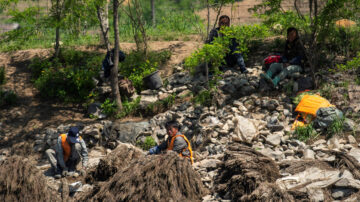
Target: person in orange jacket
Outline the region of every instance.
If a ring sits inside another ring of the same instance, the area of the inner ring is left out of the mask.
[[[183,135],[179,133],[180,127],[180,125],[175,121],[170,121],[165,124],[165,127],[167,131],[168,137],[167,141],[165,141],[159,145],[154,147],[149,150],[150,155],[154,154],[158,154],[162,152],[162,151],[171,150],[176,152],[182,157],[189,158],[192,164],[193,162],[193,157],[191,145],[188,139]]]
[[[82,170],[80,170],[80,174],[85,175],[86,173],[86,169],[88,161],[88,153],[85,142],[79,134],[79,129],[76,127],[71,127],[67,134],[60,134],[58,138],[57,143],[55,146],[55,150],[51,149],[46,150],[46,154],[54,172],[54,177],[58,179],[59,178],[68,176],[75,173],[77,165],[82,157]]]

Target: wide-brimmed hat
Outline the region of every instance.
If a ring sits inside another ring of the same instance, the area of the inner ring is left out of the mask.
[[[71,127],[68,133],[68,137],[71,143],[79,143],[80,141],[79,133],[79,129],[76,127]]]

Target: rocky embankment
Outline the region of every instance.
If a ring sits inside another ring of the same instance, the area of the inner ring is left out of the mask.
[[[138,141],[144,141],[147,136],[151,136],[158,144],[166,138],[166,131],[163,125],[169,120],[176,120],[182,124],[181,132],[189,138],[195,151],[195,161],[193,167],[205,188],[199,188],[199,192],[191,192],[191,199],[197,200],[195,195],[200,193],[203,201],[222,201],[226,200],[241,201],[292,201],[296,200],[313,201],[343,200],[350,201],[359,201],[360,179],[360,146],[353,135],[335,136],[327,140],[319,138],[310,144],[292,138],[291,126],[295,117],[294,110],[295,106],[287,95],[283,93],[265,96],[258,93],[260,67],[250,68],[250,74],[244,75],[238,72],[229,70],[222,75],[217,92],[213,99],[216,106],[207,107],[195,104],[190,101],[175,105],[165,112],[140,122],[123,122],[103,120],[91,125],[83,125],[79,123],[68,125],[61,125],[56,128],[49,128],[41,134],[35,135],[34,150],[40,153],[53,146],[59,133],[65,133],[71,125],[77,125],[82,128],[81,135],[86,141],[90,149],[90,169],[96,169],[104,165],[105,160],[119,156],[120,163],[115,165],[114,177],[118,176],[118,172],[128,173],[129,179],[120,181],[110,178],[118,186],[133,185],[132,179],[145,184],[130,172],[129,167],[140,166],[138,173],[144,173],[142,169],[146,170],[153,166],[159,166],[138,159],[147,158],[144,153],[138,155],[125,164],[120,162],[127,157],[112,153],[125,144],[134,144]],[[168,85],[156,91],[148,90],[141,93],[140,105],[144,107],[150,104],[174,94],[179,98],[189,95],[190,93],[197,94],[205,89],[204,78],[192,78],[188,73],[180,71],[168,78]],[[101,187],[106,186],[91,179],[88,184],[77,191],[84,191],[81,195],[99,190],[98,198],[104,198],[106,194]],[[348,118],[344,125],[344,130],[356,134],[360,133],[360,126]],[[47,176],[49,183],[54,190],[59,189],[62,183]],[[49,168],[48,163],[37,167],[44,171]],[[125,199],[126,195],[116,196],[111,194],[112,198]],[[191,171],[185,169],[180,165],[187,175],[192,176]],[[174,162],[171,165],[175,170],[179,164]],[[3,152],[1,159],[6,159],[7,152]],[[176,180],[177,183],[189,183],[185,180]],[[180,199],[186,199],[186,195],[181,195]],[[134,199],[142,196],[135,194]],[[159,176],[155,180],[162,180]],[[179,171],[178,175],[184,174]]]

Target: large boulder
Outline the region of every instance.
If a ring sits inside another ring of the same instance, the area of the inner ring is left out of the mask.
[[[105,130],[104,129],[106,142],[115,142],[119,141],[125,143],[132,143],[134,144],[136,140],[136,137],[141,133],[150,128],[150,124],[147,120],[142,122],[115,122],[111,124],[110,129],[111,130]]]

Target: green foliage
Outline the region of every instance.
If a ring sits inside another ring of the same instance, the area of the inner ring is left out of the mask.
[[[139,112],[143,115],[147,115],[149,116],[160,113],[168,109],[172,106],[173,106],[174,102],[175,102],[176,94],[173,94],[164,99],[148,105],[146,108],[145,112]]]
[[[108,97],[102,105],[101,103],[101,108],[103,113],[109,117],[111,117],[116,114],[117,110],[117,106],[115,101],[111,101]]]
[[[95,86],[94,82],[92,78],[98,75],[99,68],[104,55],[93,53],[70,50],[63,49],[60,57],[55,59],[54,58],[42,59],[34,59],[30,67],[35,85],[36,88],[40,91],[40,95],[45,98],[55,98],[60,101],[73,102],[82,102],[86,100]]]
[[[215,92],[214,90],[204,90],[202,91],[197,95],[193,98],[193,102],[199,104],[203,106],[208,106],[209,108],[212,104],[213,97]]]
[[[316,137],[316,133],[315,129],[314,129],[312,124],[309,124],[305,126],[296,127],[294,134],[295,138],[301,141],[305,142]]]
[[[0,90],[0,108],[8,106],[11,106],[17,103],[18,98],[16,94],[12,91],[5,91],[1,89]]]
[[[146,76],[152,73],[158,69],[161,65],[165,64],[165,62],[169,60],[171,55],[171,52],[166,50],[167,51],[155,52],[149,52],[148,55],[148,59],[145,58],[142,52],[136,52],[136,51],[129,53],[126,57],[125,61],[119,64],[120,65],[119,70],[121,75],[127,77],[132,81],[134,86],[137,90],[139,93],[143,88],[143,83],[142,79]]]
[[[155,141],[151,136],[147,136],[144,141],[138,140],[136,143],[137,146],[146,151],[155,146],[156,146],[156,142]]]
[[[329,100],[333,99],[332,98],[332,95],[334,91],[335,87],[333,84],[329,84],[327,83],[323,85],[319,88],[320,95],[325,98]]]
[[[122,118],[137,113],[140,107],[140,103],[141,97],[139,96],[134,100],[130,102],[127,99],[127,97],[122,103],[123,108],[122,111],[120,113],[116,115],[116,118]]]
[[[328,137],[330,137],[334,135],[341,135],[344,131],[344,122],[345,118],[344,117],[342,118],[338,118],[335,120],[333,122],[330,126],[327,131],[328,133]]]
[[[355,57],[351,60],[349,61],[345,64],[338,64],[337,67],[340,71],[357,70],[356,69],[360,68],[360,52],[358,52],[357,55],[357,57]]]
[[[215,38],[211,44],[205,44],[201,49],[197,50],[189,57],[185,61],[185,67],[189,68],[190,70],[194,71],[194,68],[203,63],[211,63],[214,68],[218,68],[221,64],[225,63],[224,58],[230,51],[229,47],[231,44],[234,38],[239,45],[237,48],[238,52],[242,53],[245,60],[247,59],[247,55],[249,51],[249,46],[252,39],[262,38],[268,35],[268,31],[265,26],[257,25],[247,25],[245,26],[235,26],[227,27],[221,30],[223,36]]]
[[[5,83],[6,81],[5,68],[3,65],[1,68],[0,66],[0,85],[6,84]]]

